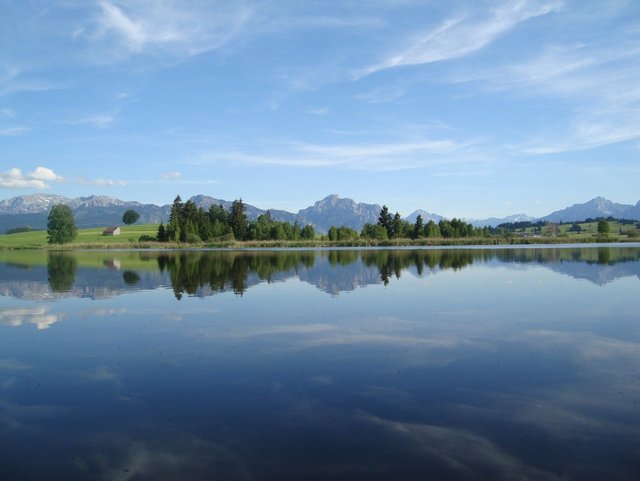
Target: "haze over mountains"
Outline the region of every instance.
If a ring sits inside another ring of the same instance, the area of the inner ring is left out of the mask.
[[[171,205],[145,204],[133,201],[124,201],[105,196],[91,196],[72,199],[57,195],[47,194],[36,194],[15,197],[0,201],[0,232],[19,227],[29,226],[35,229],[46,229],[48,211],[54,204],[63,203],[69,205],[74,213],[76,224],[81,228],[97,227],[122,224],[122,214],[128,209],[135,209],[140,215],[139,223],[156,223],[168,221]],[[358,203],[351,199],[341,198],[337,195],[330,195],[310,206],[295,213],[279,210],[268,210],[275,220],[312,224],[318,231],[325,232],[332,226],[339,226],[343,225],[360,230],[365,223],[376,223],[381,207],[377,204]],[[585,203],[573,205],[540,218],[530,217],[523,213],[502,218],[474,219],[465,219],[476,227],[490,226],[494,227],[502,223],[539,220],[553,222],[566,222],[581,221],[589,218],[610,217],[640,220],[640,201],[634,205],[615,203],[602,197],[597,197]],[[205,209],[214,204],[222,204],[227,210],[233,202],[204,195],[198,195],[190,198],[196,205]],[[413,223],[419,214],[425,222],[431,220],[437,222],[445,217],[419,209],[404,218]],[[247,216],[251,220],[268,211],[245,203]]]

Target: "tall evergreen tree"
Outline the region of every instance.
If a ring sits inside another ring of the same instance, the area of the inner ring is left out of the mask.
[[[393,232],[392,223],[392,217],[388,210],[387,206],[383,205],[379,215],[377,224],[383,227],[387,232],[388,237],[392,237]]]
[[[232,229],[234,236],[237,240],[244,240],[247,238],[248,226],[247,218],[245,212],[245,207],[242,199],[233,201],[229,215],[229,223]]]
[[[161,242],[165,242],[168,240],[167,236],[166,229],[163,223],[161,222],[158,229],[157,236],[157,240]]]
[[[391,225],[392,235],[389,237],[402,237],[403,233],[403,222],[401,217],[399,213],[397,212],[396,212],[391,223]]]
[[[177,195],[173,202],[169,218],[169,222],[166,227],[167,240],[176,241],[176,242],[181,240],[183,228],[182,215],[182,211],[183,205],[181,197]]]
[[[413,237],[414,239],[419,237],[422,236],[424,228],[423,217],[419,214],[418,214],[413,230]]]

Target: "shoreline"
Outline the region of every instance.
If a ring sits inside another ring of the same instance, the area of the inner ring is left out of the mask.
[[[552,238],[544,237],[535,239],[507,238],[502,239],[490,238],[424,239],[420,240],[410,239],[378,240],[370,239],[357,239],[341,241],[225,241],[194,244],[170,242],[137,242],[107,243],[93,243],[35,246],[0,246],[0,250],[7,251],[43,250],[50,251],[107,250],[212,250],[298,249],[385,248],[443,248],[452,247],[469,248],[480,247],[484,248],[499,247],[522,247],[549,246],[553,247],[572,246],[587,247],[591,245],[621,245],[640,244],[640,240],[596,237],[592,238]]]

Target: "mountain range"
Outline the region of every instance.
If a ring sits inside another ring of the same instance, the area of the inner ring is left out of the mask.
[[[167,222],[171,208],[170,204],[160,206],[132,201],[124,201],[105,196],[78,197],[73,199],[51,194],[35,194],[19,196],[0,201],[0,233],[9,229],[27,226],[37,229],[46,229],[47,215],[52,206],[60,203],[68,205],[72,209],[76,223],[81,228],[99,227],[122,224],[122,214],[129,209],[135,209],[140,215],[139,223],[152,223]],[[295,213],[282,210],[268,210],[274,220],[312,224],[319,232],[325,232],[332,226],[346,226],[360,230],[365,223],[376,223],[381,207],[377,204],[358,203],[348,198],[341,198],[337,195],[330,195],[310,206]],[[502,218],[474,219],[464,219],[477,227],[490,226],[494,227],[502,223],[525,221],[571,222],[600,217],[612,217],[640,220],[640,201],[634,205],[615,203],[602,197],[597,197],[587,202],[567,207],[540,218],[531,217],[524,214],[518,214]],[[204,195],[197,195],[190,199],[199,207],[207,209],[210,205],[219,204],[228,210],[233,202]],[[419,209],[404,218],[410,222],[414,222],[420,214],[424,222],[431,220],[437,222],[446,217]],[[268,211],[245,203],[247,217],[251,220]]]

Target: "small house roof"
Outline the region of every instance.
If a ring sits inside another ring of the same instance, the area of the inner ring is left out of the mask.
[[[104,233],[112,233],[120,229],[119,228],[118,226],[109,226],[111,227],[106,227],[103,232]]]

